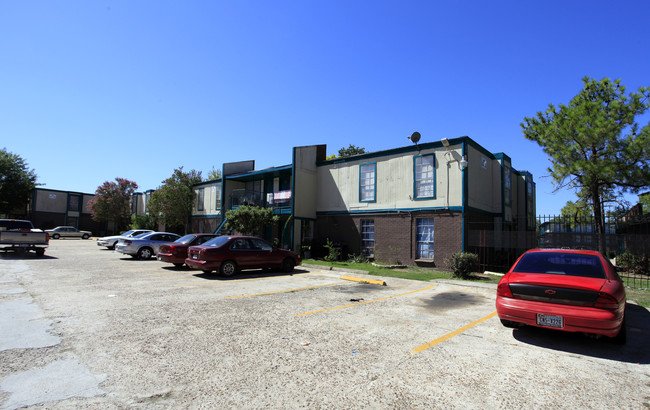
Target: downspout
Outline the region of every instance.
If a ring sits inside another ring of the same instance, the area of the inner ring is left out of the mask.
[[[290,233],[290,248],[295,251],[294,246],[294,238],[295,226],[294,226],[296,218],[295,217],[295,197],[296,175],[296,148],[294,146],[292,156],[291,181],[291,212],[290,217],[292,220],[290,226],[291,226]],[[300,251],[300,249],[297,250]]]
[[[462,220],[461,249],[463,252],[467,251],[466,246],[466,241],[467,229],[466,212],[468,205],[468,166],[461,170],[462,174]],[[462,144],[462,157],[467,159],[467,140],[465,139]]]

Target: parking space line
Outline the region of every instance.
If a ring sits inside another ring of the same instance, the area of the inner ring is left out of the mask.
[[[230,279],[214,281],[205,282],[198,282],[179,284],[176,286],[190,286],[211,285],[222,284],[243,281],[261,280],[274,279],[280,277],[287,277],[285,276],[267,276],[263,277],[259,277],[240,279]],[[289,276],[292,277],[313,274],[319,272],[305,272],[307,273],[294,274]]]
[[[449,339],[489,319],[495,316],[497,313],[495,310],[494,312],[482,318],[460,328],[454,331],[434,340],[420,346],[416,348],[411,351],[411,355],[417,354]]]
[[[304,316],[312,314],[324,312],[334,310],[370,303],[381,301],[393,298],[407,295],[419,292],[430,289],[436,286],[435,284],[428,287],[421,289],[413,291],[400,294],[372,300],[352,303],[346,305],[329,308],[299,314],[293,315],[296,317]]]
[[[310,289],[314,289],[323,287],[339,285],[344,284],[349,284],[349,282],[339,282],[330,284],[320,285],[316,285],[298,288],[294,288],[292,289],[275,291],[244,295],[236,296],[231,296],[225,298],[227,299],[231,299],[248,297],[266,295],[278,293],[284,293],[302,290]]]

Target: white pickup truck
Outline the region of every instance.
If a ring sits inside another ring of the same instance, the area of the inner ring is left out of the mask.
[[[32,222],[27,220],[4,219],[0,219],[0,251],[7,251],[24,252],[30,250],[34,251],[39,256],[44,255],[45,251],[49,244],[49,235],[42,230],[34,228]]]

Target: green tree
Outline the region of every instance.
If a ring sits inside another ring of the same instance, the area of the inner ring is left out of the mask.
[[[350,144],[348,148],[340,148],[338,152],[338,156],[339,158],[355,156],[356,155],[364,154],[365,152],[365,148],[355,146],[355,145]]]
[[[130,200],[132,195],[134,194],[138,187],[137,183],[123,178],[117,177],[114,182],[108,180],[96,189],[94,198],[89,201],[89,206],[92,213],[92,218],[96,221],[110,221],[114,222],[119,232],[128,226],[131,218],[131,211]]]
[[[273,214],[273,210],[270,208],[265,208],[254,206],[240,206],[235,210],[228,210],[226,213],[227,220],[225,226],[225,230],[233,230],[245,235],[259,235],[263,227],[277,223],[279,217]]]
[[[164,180],[162,186],[152,193],[150,199],[147,204],[147,209],[150,214],[154,216],[165,220],[165,224],[169,227],[182,227],[183,231],[187,233],[194,205],[195,195],[193,188],[194,185],[202,181],[201,172],[193,170],[185,173],[182,167],[174,170],[172,176]]]
[[[212,181],[221,179],[222,171],[220,170],[215,169],[214,166],[213,166],[211,170],[208,172],[207,181]]]
[[[650,213],[650,193],[646,193],[639,196],[639,203],[642,204],[643,213]]]
[[[22,210],[25,211],[28,203],[30,194],[37,184],[36,183],[37,176],[34,172],[34,169],[30,170],[25,160],[18,155],[8,152],[4,147],[0,152],[0,214],[8,214],[14,211]]]
[[[521,125],[524,136],[529,140],[537,142],[551,158],[552,166],[548,169],[558,189],[569,186],[585,193],[591,203],[599,240],[599,251],[605,253],[604,219],[601,194],[606,190],[614,191],[618,190],[636,192],[647,185],[650,178],[650,123],[640,130],[634,118],[648,110],[650,94],[646,88],[641,88],[635,93],[626,94],[619,80],[612,81],[606,78],[598,81],[585,76],[583,89],[566,105],[562,104],[557,107],[551,104],[545,112],[538,112],[535,117],[526,117]]]

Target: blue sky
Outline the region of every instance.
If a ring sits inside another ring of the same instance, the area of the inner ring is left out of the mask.
[[[567,103],[581,89],[583,76],[618,78],[631,90],[650,85],[650,1],[628,1],[283,1],[0,1],[0,146],[25,158],[46,188],[93,193],[103,182],[120,176],[137,182],[141,190],[154,189],[178,167],[207,172],[227,162],[255,159],[257,169],[289,164],[293,146],[327,144],[330,155],[351,144],[375,151],[410,145],[406,137],[417,130],[425,142],[467,135],[491,152],[511,156],[514,169],[531,171],[537,184],[537,214],[558,213],[567,200],[575,198],[571,192],[556,192],[546,170],[551,163],[536,143],[524,139],[519,126],[523,119],[545,109],[549,103]],[[650,115],[639,119],[646,125]]]

